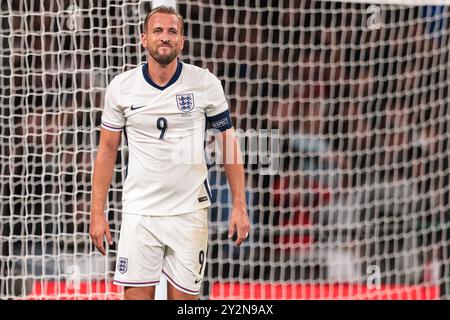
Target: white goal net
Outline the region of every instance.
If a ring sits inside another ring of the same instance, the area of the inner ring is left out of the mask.
[[[450,136],[449,85],[450,51],[449,32],[450,4],[416,4],[420,1],[338,1],[274,1],[211,1],[178,1],[178,9],[185,18],[186,45],[180,59],[208,69],[222,80],[246,161],[247,199],[252,228],[248,240],[237,249],[227,237],[227,223],[231,208],[230,193],[222,166],[212,163],[209,177],[214,203],[210,210],[209,250],[201,299],[450,299],[450,202],[449,141]],[[114,76],[143,62],[146,56],[139,39],[143,20],[151,4],[147,1],[91,0],[1,0],[0,34],[0,299],[121,299],[121,288],[112,285],[121,218],[121,193],[127,160],[126,144],[121,147],[109,195],[107,212],[115,244],[109,248],[106,258],[95,251],[89,240],[89,219],[92,166],[97,149],[105,88]],[[251,146],[255,135],[280,147],[268,150],[269,162],[261,156],[266,142]],[[266,171],[268,163],[278,166]]]

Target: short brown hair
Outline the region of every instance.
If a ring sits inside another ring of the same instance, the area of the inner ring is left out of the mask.
[[[185,34],[184,33],[184,20],[182,16],[172,7],[166,6],[158,6],[149,12],[146,16],[144,21],[143,32],[145,33],[147,29],[147,25],[149,20],[151,16],[157,13],[167,14],[171,14],[175,15],[178,19],[180,24],[181,29],[180,27],[181,35]]]

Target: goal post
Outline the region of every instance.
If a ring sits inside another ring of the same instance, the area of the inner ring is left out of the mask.
[[[344,1],[180,1],[175,2],[185,21],[186,42],[180,60],[211,70],[222,82],[245,161],[246,196],[252,230],[247,241],[237,248],[227,236],[228,220],[233,206],[224,170],[215,157],[213,140],[205,142],[213,204],[209,211],[209,247],[201,299],[450,299],[450,233],[449,104],[450,1],[377,0]],[[114,76],[143,62],[146,54],[140,43],[141,26],[151,1],[11,0],[1,1],[0,20],[0,206],[0,299],[122,299],[122,288],[112,285],[121,220],[121,196],[127,161],[127,145],[122,141],[105,212],[110,222],[114,242],[105,258],[95,251],[89,240],[89,217],[92,168],[97,149],[105,88]]]

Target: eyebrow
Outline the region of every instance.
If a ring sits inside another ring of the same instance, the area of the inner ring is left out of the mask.
[[[152,31],[156,31],[163,30],[163,27],[159,26],[155,26],[157,27],[153,27]],[[176,31],[174,32],[179,33],[179,30],[177,28],[171,27],[166,28],[170,31]]]

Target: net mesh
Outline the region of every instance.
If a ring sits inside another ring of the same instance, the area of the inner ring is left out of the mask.
[[[239,249],[226,237],[232,199],[222,166],[212,164],[209,177],[214,202],[210,210],[209,250],[201,298],[306,299],[427,299],[450,298],[449,242],[449,91],[449,6],[405,6],[313,1],[178,1],[179,12],[185,17],[186,44],[180,59],[208,69],[222,80],[246,161],[247,199],[252,227],[249,238]],[[146,56],[140,44],[140,27],[150,3],[143,1],[62,1],[7,0],[1,2],[0,23],[0,164],[0,299],[121,299],[121,289],[111,285],[121,218],[121,193],[127,158],[126,144],[121,146],[109,195],[107,212],[115,245],[110,246],[106,258],[94,251],[89,238],[89,215],[92,167],[98,143],[100,119],[105,88],[114,76],[143,62]],[[264,129],[276,129],[279,151],[277,172],[266,173],[260,159],[251,162],[250,131],[259,135]]]

